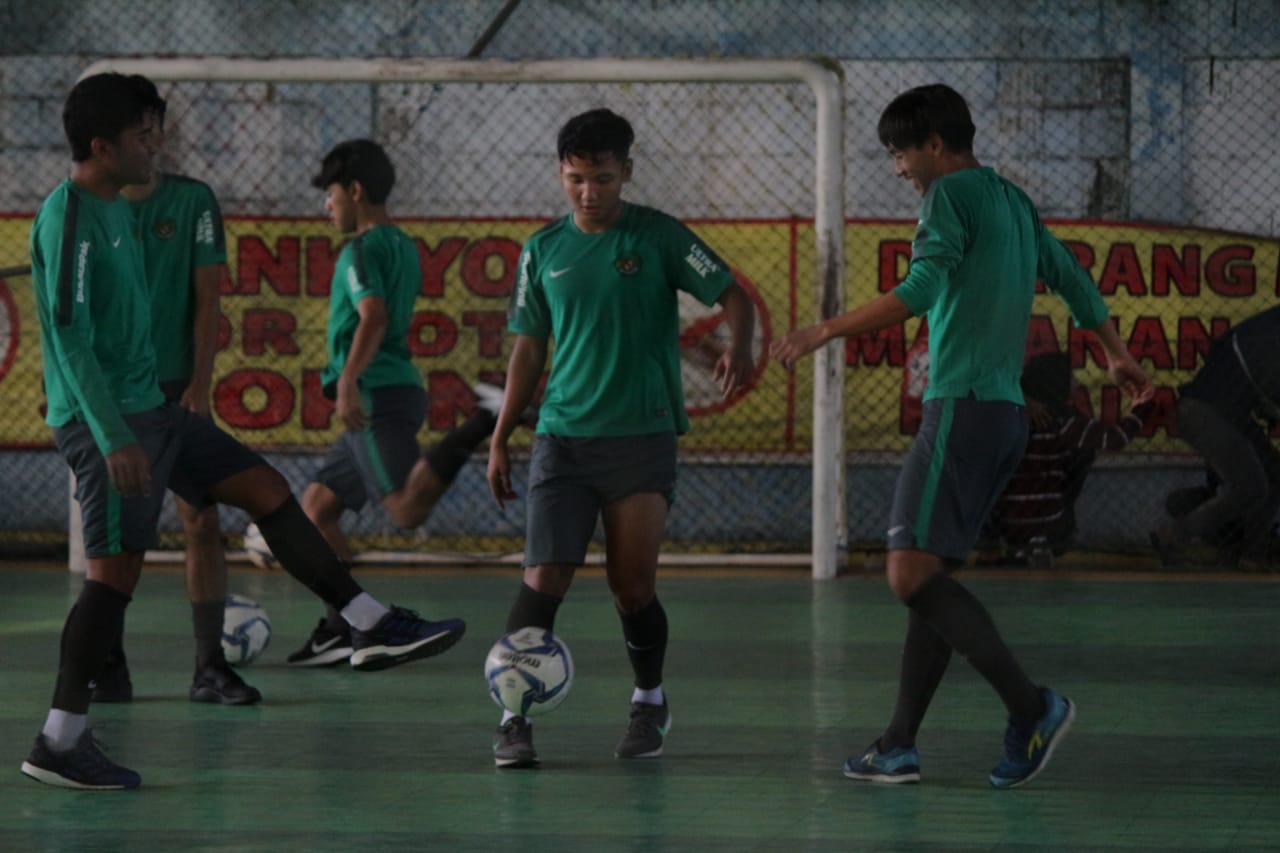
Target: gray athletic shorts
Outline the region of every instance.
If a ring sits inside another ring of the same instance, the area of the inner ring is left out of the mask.
[[[370,414],[370,424],[362,430],[343,432],[312,480],[335,492],[346,509],[358,511],[370,500],[380,503],[386,496],[402,488],[421,453],[417,437],[426,416],[426,393],[420,386],[395,385],[375,388],[365,395],[365,404]]]
[[[583,565],[602,508],[621,499],[639,493],[659,493],[672,504],[676,479],[676,437],[673,432],[621,437],[566,437],[540,434],[535,437],[530,464],[527,500],[527,523],[524,562],[526,566],[549,564]]]
[[[55,444],[76,475],[78,500],[83,520],[86,555],[91,558],[106,557],[125,552],[140,552],[156,546],[156,526],[167,488],[199,510],[212,503],[208,495],[219,482],[265,462],[260,456],[220,429],[213,421],[174,404],[123,417],[149,459],[153,487],[150,496],[124,498],[111,486],[105,462],[88,425],[76,420],[54,429]]]
[[[1011,402],[968,399],[937,399],[924,402],[922,423],[896,482],[887,537],[888,550],[917,549],[951,560],[965,560],[976,541],[986,518],[1023,457],[1029,435],[1029,428],[1025,408]]]

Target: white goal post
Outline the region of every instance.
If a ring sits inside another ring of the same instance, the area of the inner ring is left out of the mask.
[[[816,261],[814,318],[832,317],[844,309],[844,92],[842,68],[835,60],[818,57],[788,60],[742,59],[594,59],[515,62],[441,59],[309,59],[245,60],[222,58],[176,59],[108,59],[91,64],[80,77],[108,71],[142,74],[156,81],[360,83],[801,83],[810,87],[816,101],[814,210]],[[835,578],[846,556],[845,467],[842,408],[843,390],[843,346],[833,341],[814,354],[811,554],[801,556],[811,562],[814,579]],[[71,526],[79,526],[79,515],[72,499]]]

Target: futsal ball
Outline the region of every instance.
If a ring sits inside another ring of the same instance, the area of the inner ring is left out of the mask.
[[[271,569],[277,567],[277,561],[256,524],[251,522],[245,529],[243,546],[250,561],[260,569]]]
[[[574,672],[572,659],[568,647],[550,631],[534,627],[527,627],[504,635],[494,643],[485,661],[484,671],[489,693],[498,705],[514,714],[525,716],[541,714],[552,710],[564,700],[571,686]]]
[[[233,594],[226,597],[222,642],[226,660],[233,665],[243,665],[251,663],[266,649],[271,636],[271,626],[266,611],[256,602],[244,596]]]

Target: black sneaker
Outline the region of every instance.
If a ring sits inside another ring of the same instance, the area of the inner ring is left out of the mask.
[[[460,640],[465,631],[465,621],[458,619],[449,619],[437,622],[423,620],[414,611],[394,606],[370,631],[351,630],[353,651],[350,658],[352,668],[363,671],[381,670],[414,660],[436,655],[448,649]]]
[[[112,652],[108,657],[98,678],[90,683],[92,702],[103,703],[131,703],[133,698],[133,690],[129,671],[125,657]]]
[[[196,702],[229,705],[255,705],[263,699],[260,691],[249,685],[224,660],[197,669],[190,690],[190,700]]]
[[[343,622],[339,630],[335,630],[329,626],[326,619],[322,618],[302,648],[287,656],[287,664],[291,666],[306,667],[330,666],[344,661],[351,657],[353,650],[350,628]]]
[[[514,716],[496,730],[493,746],[495,766],[499,768],[514,769],[530,768],[536,766],[539,761],[532,739],[532,723],[522,716]]]
[[[614,751],[617,758],[648,758],[662,756],[665,736],[671,728],[672,718],[667,701],[664,696],[663,704],[659,705],[637,702],[632,703],[628,728]]]
[[[117,790],[138,788],[141,780],[138,773],[111,762],[104,754],[89,730],[80,736],[72,750],[54,753],[43,734],[37,736],[33,749],[21,766],[22,773],[42,783],[60,787],[87,790]]]

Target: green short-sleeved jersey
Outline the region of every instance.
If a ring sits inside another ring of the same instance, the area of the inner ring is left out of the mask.
[[[225,235],[221,212],[212,190],[204,183],[184,176],[161,174],[158,185],[148,198],[130,203],[142,245],[148,285],[151,296],[152,336],[157,356],[158,379],[162,382],[191,379],[194,356],[193,326],[195,309],[194,272],[200,267],[226,263]]]
[[[387,328],[380,348],[359,381],[363,390],[390,385],[422,385],[421,374],[412,363],[407,341],[407,334],[416,298],[422,287],[422,274],[418,251],[413,239],[395,225],[378,225],[359,235],[343,248],[336,263],[332,280],[327,338],[329,359],[322,374],[322,383],[329,393],[342,372],[359,322],[358,303],[367,296],[380,296],[386,305]]]
[[[647,207],[627,204],[616,224],[603,233],[582,233],[569,215],[546,226],[527,241],[520,258],[518,283],[509,307],[509,330],[517,334],[554,340],[552,366],[538,420],[537,432],[557,435],[599,437],[688,431],[680,369],[678,291],[685,291],[710,306],[734,280],[730,268],[689,229],[669,215]]]
[[[36,216],[31,233],[32,276],[40,322],[45,389],[48,403],[45,422],[59,427],[79,417],[89,426],[104,456],[137,441],[122,416],[161,406],[163,399],[156,378],[155,355],[150,335],[151,317],[141,246],[133,231],[133,216],[122,197],[107,203],[67,179],[45,200]]]
[[[1023,403],[1020,380],[1032,302],[1038,277],[1067,303],[1078,326],[1092,330],[1109,316],[1095,284],[1067,248],[1044,227],[1032,202],[1023,191],[990,168],[963,169],[935,180],[924,196],[908,276],[894,291],[914,314],[929,316],[930,377],[925,399],[974,397]]]

